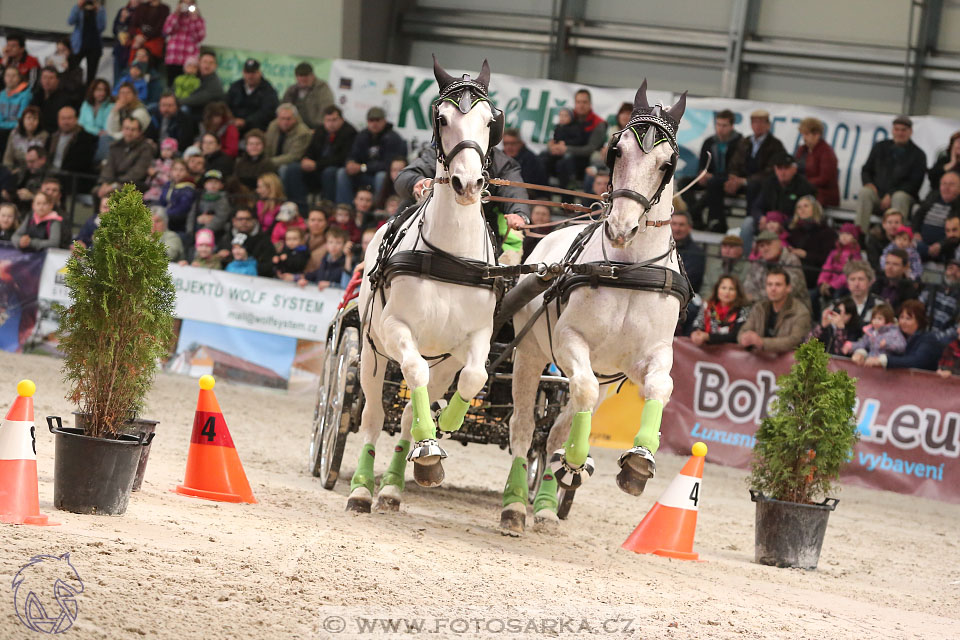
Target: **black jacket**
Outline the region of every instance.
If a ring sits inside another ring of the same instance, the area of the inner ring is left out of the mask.
[[[816,190],[802,174],[798,171],[792,180],[785,185],[781,184],[775,173],[766,177],[762,183],[760,205],[763,213],[770,211],[779,211],[792,219],[797,200],[802,197],[808,195],[816,196]]]
[[[356,135],[347,158],[361,164],[367,164],[367,173],[371,175],[388,170],[390,162],[397,157],[406,157],[408,152],[407,142],[397,133],[393,129],[392,124],[388,123],[382,132],[375,135],[365,128]]]
[[[321,126],[316,129],[304,156],[318,163],[316,172],[320,172],[329,167],[339,167],[344,166],[357,136],[357,131],[349,122],[345,122],[334,135],[332,141],[326,130]]]
[[[61,108],[65,106],[74,106],[66,92],[61,87],[47,98],[42,88],[38,87],[31,100],[31,106],[36,106],[41,110],[40,127],[52,134],[58,129],[58,113]]]
[[[98,138],[79,126],[77,131],[73,138],[68,144],[64,153],[60,170],[66,172],[97,174],[93,165],[94,156],[98,145]],[[61,135],[58,129],[49,139],[47,147],[48,161],[52,164]]]
[[[727,143],[726,151],[724,161],[724,169],[721,173],[717,168],[718,159],[720,154],[718,146],[719,141],[716,135],[714,135],[705,140],[701,148],[698,169],[698,173],[703,171],[705,168],[711,173],[717,175],[726,175],[729,171],[733,158],[735,152],[740,142],[742,135],[738,132],[734,131]]]
[[[197,131],[192,118],[182,111],[178,111],[171,119],[166,132],[166,136],[177,140],[181,154],[193,143],[197,136]],[[145,136],[157,143],[158,148],[161,144],[160,131],[164,122],[156,106],[149,110],[151,121]]]
[[[264,277],[274,277],[275,272],[272,260],[275,254],[274,246],[270,239],[270,233],[261,232],[257,225],[254,233],[248,235],[243,245],[250,257],[256,260],[258,275]],[[232,239],[238,232],[231,227],[230,233],[225,233],[218,243],[217,249],[230,251],[232,246]],[[232,256],[223,261],[224,266],[232,261]]]
[[[706,251],[702,245],[694,241],[691,235],[682,240],[677,240],[676,244],[678,252],[683,261],[684,267],[693,287],[693,292],[698,293],[702,285],[705,271]]]
[[[248,95],[245,89],[245,84],[242,78],[229,85],[226,102],[235,117],[245,120],[244,132],[257,127],[265,131],[275,116],[276,109],[279,105],[279,98],[273,86],[264,78],[253,92]]]
[[[533,184],[544,185],[548,185],[549,182],[546,170],[537,154],[533,153],[526,145],[523,145],[520,151],[514,159],[519,165],[522,178],[522,181]]]
[[[897,282],[890,281],[885,274],[879,273],[876,280],[871,288],[871,292],[882,298],[898,312],[901,304],[907,300],[916,299],[919,293],[917,283],[905,277],[900,278]]]
[[[874,145],[861,172],[863,184],[874,183],[880,197],[902,190],[917,199],[926,174],[926,154],[911,140],[899,152],[893,140],[884,140]]]

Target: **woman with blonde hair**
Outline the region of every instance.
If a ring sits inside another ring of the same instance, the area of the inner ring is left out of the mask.
[[[832,228],[825,224],[822,205],[813,197],[808,195],[797,200],[793,218],[789,226],[789,250],[800,259],[808,289],[812,290],[816,289],[820,270],[836,243],[836,235]],[[793,284],[795,289],[799,284]]]
[[[261,227],[264,232],[270,233],[276,221],[276,217],[282,204],[286,201],[286,197],[281,180],[276,173],[263,173],[257,180],[256,192],[258,197],[256,211]]]
[[[838,206],[840,202],[840,196],[838,178],[838,161],[833,149],[823,140],[824,128],[823,123],[815,118],[805,118],[800,123],[798,127],[804,142],[798,147],[795,155],[800,169],[804,174],[809,182],[817,189],[817,199],[823,206]]]

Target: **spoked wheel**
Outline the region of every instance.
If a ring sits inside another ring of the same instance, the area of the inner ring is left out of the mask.
[[[529,502],[533,503],[535,497],[541,483],[547,460],[547,456],[545,448],[537,448],[535,446],[527,453],[527,475]]]
[[[321,477],[320,456],[320,451],[322,447],[323,428],[328,408],[329,389],[336,360],[336,347],[335,338],[332,334],[326,341],[324,358],[317,391],[310,443],[308,463],[310,471],[314,477]]]
[[[575,491],[567,490],[560,487],[558,495],[558,509],[557,514],[558,518],[563,520],[567,519],[568,515],[573,503]]]
[[[354,327],[346,327],[343,332],[331,373],[327,403],[327,412],[323,420],[319,460],[320,476],[325,489],[332,490],[337,482],[345,444],[358,399],[359,370],[359,331]]]

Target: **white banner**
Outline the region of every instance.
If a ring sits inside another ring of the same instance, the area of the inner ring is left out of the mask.
[[[293,284],[274,279],[234,274],[227,272],[170,264],[170,270],[176,289],[176,317],[320,342],[325,340],[327,327],[334,317],[343,292],[338,289],[319,290],[313,285],[301,288]],[[41,276],[39,299],[69,304],[70,300],[63,282],[68,251],[49,250]]]

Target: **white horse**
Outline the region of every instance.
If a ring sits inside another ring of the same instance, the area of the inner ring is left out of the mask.
[[[653,455],[658,447],[662,411],[672,392],[673,337],[680,308],[679,298],[662,292],[607,287],[583,286],[573,289],[563,304],[551,303],[517,347],[513,372],[514,412],[510,423],[513,463],[504,491],[501,529],[512,534],[524,531],[528,495],[524,454],[529,450],[534,429],[534,405],[539,375],[552,360],[569,376],[570,399],[550,431],[546,451],[555,451],[534,501],[535,525],[547,526],[557,522],[557,488],[573,491],[592,471],[592,461],[588,458],[591,417],[601,398],[597,374],[623,373],[641,389],[645,402],[633,448],[621,456],[617,483],[624,491],[638,496],[655,468]],[[645,81],[635,96],[633,117],[608,158],[612,170],[611,203],[608,215],[588,240],[576,263],[607,262],[636,264],[646,262],[670,269],[677,280],[684,282],[669,226],[673,196],[672,173],[676,162],[675,133],[685,107],[685,94],[669,110],[647,105]],[[568,227],[545,236],[529,256],[528,263],[561,263],[584,227]],[[516,313],[513,326],[519,332],[543,305],[542,294]]]
[[[382,389],[388,357],[398,362],[412,397],[402,414],[401,435],[388,468],[382,477],[377,509],[398,510],[404,483],[404,471],[408,458],[414,462],[414,479],[422,486],[438,486],[444,477],[441,459],[447,456],[436,442],[437,425],[431,414],[431,402],[441,399],[460,370],[456,392],[437,420],[444,431],[454,431],[461,426],[471,399],[479,393],[487,379],[485,364],[490,345],[496,297],[492,288],[455,284],[403,273],[393,278],[381,291],[374,290],[368,277],[364,278],[359,295],[359,308],[363,318],[360,381],[366,399],[360,429],[364,442],[352,481],[347,510],[370,512],[374,485],[374,449],[383,425]],[[427,204],[403,226],[407,230],[395,251],[426,251],[495,264],[495,254],[481,208],[480,194],[485,184],[482,171],[493,133],[502,129],[502,115],[486,100],[490,71],[486,60],[477,79],[451,77],[434,61],[434,69],[441,93],[433,114],[438,147],[435,187]],[[374,237],[364,257],[368,269],[376,265],[387,224]],[[450,354],[431,366],[428,357]]]

